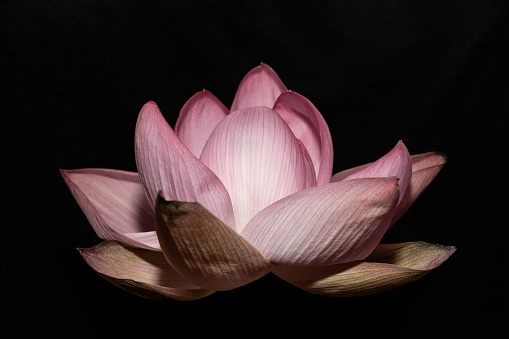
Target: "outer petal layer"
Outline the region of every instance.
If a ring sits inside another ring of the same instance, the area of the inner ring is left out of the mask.
[[[388,153],[381,158],[362,169],[350,175],[343,180],[348,180],[360,178],[396,177],[399,179],[400,193],[399,204],[403,198],[411,179],[412,173],[412,166],[409,153],[403,142],[399,141],[397,145]]]
[[[446,155],[435,152],[433,152],[409,156],[412,164],[412,176],[406,192],[396,211],[391,225],[395,223],[413,204],[444,166],[447,160]],[[338,182],[363,169],[369,166],[369,164],[359,166],[336,173],[332,178],[332,182]]]
[[[200,160],[219,177],[231,196],[235,217],[235,223],[239,232],[256,213],[272,203],[288,195],[315,185],[315,175],[311,161],[304,147],[300,145],[290,129],[276,112],[266,107],[253,107],[233,112],[219,124],[211,135],[204,148]]]
[[[228,290],[244,285],[261,277],[271,271],[271,264],[263,255],[238,234],[213,215],[199,204],[173,201],[166,201],[159,196],[156,203],[157,234],[163,251],[169,263],[184,277],[189,281],[204,288],[212,290]]]
[[[135,151],[137,167],[139,171],[141,182],[145,190],[149,202],[153,207],[159,190],[167,199],[192,202],[199,202],[229,226],[235,228],[232,205],[230,198],[226,189],[214,173],[197,159],[179,139],[163,117],[155,103],[149,101],[141,110],[136,127],[135,140]]]
[[[117,240],[135,246],[150,249],[160,249],[155,232],[155,220],[153,211],[147,201],[137,173],[105,169],[80,169],[78,170],[62,170],[61,173],[71,192],[99,237],[108,240]]]
[[[373,294],[384,292],[412,282],[422,277],[437,267],[453,254],[456,248],[452,246],[435,245],[421,242],[386,245],[378,245],[371,255],[363,261],[327,266],[294,266],[275,264],[273,269],[274,273],[284,280],[310,293],[334,297],[349,297]]]
[[[412,166],[412,178],[405,194],[395,213],[392,223],[393,224],[408,211],[408,210],[422,193],[426,187],[430,184],[444,166],[447,160],[445,155],[434,152],[411,156]]]
[[[301,95],[294,92],[286,92],[281,94],[274,105],[274,109],[283,119],[288,125],[297,138],[304,144],[313,162],[315,171],[317,178],[317,185],[321,185],[329,183],[332,175],[333,161],[333,151],[332,140],[329,129],[324,119],[320,113],[310,101]]]
[[[231,109],[233,111],[244,108],[260,106],[264,106],[269,108],[273,107],[276,100],[282,92],[283,93],[288,90],[274,70],[267,65],[262,63],[261,65],[256,67],[247,74],[241,82],[236,93]]]
[[[363,259],[372,252],[386,231],[394,213],[399,196],[397,178],[372,178],[351,180],[314,187],[291,195],[271,205],[256,215],[243,230],[242,235],[272,262],[294,265],[329,265]]]
[[[192,300],[202,298],[211,294],[213,291],[203,289],[191,283],[178,274],[168,263],[161,252],[151,251],[143,249],[128,247],[114,241],[108,241],[88,249],[78,249],[85,261],[98,273],[105,279],[122,288],[134,294],[153,299],[169,298],[179,300]]]
[[[205,90],[196,94],[189,99],[184,106],[181,111],[175,127],[175,132],[178,137],[197,158],[199,158],[203,148],[210,135],[218,123],[228,115],[229,111],[211,92]]]

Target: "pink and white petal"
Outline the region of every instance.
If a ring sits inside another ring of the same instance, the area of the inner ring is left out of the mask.
[[[406,192],[396,210],[391,226],[404,215],[444,166],[447,160],[446,156],[440,153],[434,152],[430,152],[422,154],[414,155],[410,156],[412,167],[412,176]],[[332,182],[338,182],[370,165],[370,163],[336,173],[332,178]]]
[[[194,156],[175,134],[162,115],[155,103],[149,102],[143,106],[138,118],[135,135],[135,152],[137,167],[139,171],[141,181],[150,205],[154,208],[156,198],[160,190],[167,199],[174,200],[200,203],[229,226],[235,229],[235,225],[232,206],[229,194],[217,176]]]
[[[191,283],[178,274],[166,260],[162,252],[129,247],[114,241],[107,241],[88,249],[78,249],[84,260],[101,276],[112,283],[134,294],[151,299],[161,299],[168,298],[178,300],[195,300],[212,294],[214,291],[203,289]]]
[[[175,133],[187,148],[199,159],[203,148],[208,138],[218,123],[229,114],[228,110],[212,93],[204,90],[196,94],[189,99],[183,107],[175,126]]]
[[[372,163],[370,163],[358,166],[341,171],[337,173],[332,176],[331,182],[338,182],[343,180],[353,174],[360,171],[370,165]]]
[[[155,227],[155,218],[153,214],[154,220],[154,230],[152,231],[143,232],[139,233],[124,233],[123,235],[127,237],[132,240],[145,245],[141,247],[153,250],[161,251],[159,242],[156,234]],[[127,244],[132,246],[132,244],[128,243]],[[139,247],[141,246],[136,246]]]
[[[452,246],[435,245],[421,242],[386,245],[379,245],[368,258],[361,262],[356,262],[326,266],[295,266],[275,264],[272,271],[284,280],[310,293],[332,297],[349,297],[376,294],[396,288],[412,282],[422,277],[440,265],[454,253],[456,248]]]
[[[254,68],[243,78],[238,88],[230,111],[235,111],[241,109],[250,107],[263,106],[270,108],[272,108],[280,94],[288,90],[274,70],[262,62],[261,65]]]
[[[79,169],[77,170],[61,170],[61,175],[98,236],[106,240],[117,240],[133,246],[151,249],[159,249],[155,232],[155,219],[153,211],[147,201],[137,173],[107,169]]]
[[[377,245],[386,231],[393,216],[399,196],[398,178],[373,178],[349,180],[315,187],[295,193],[271,205],[257,214],[240,234],[272,262],[300,266],[313,266],[330,265],[363,259],[370,254]]]
[[[309,156],[304,153],[305,149],[301,147],[290,129],[276,112],[268,108],[260,106],[243,109],[233,112],[219,123],[204,147],[200,160],[218,176],[230,194],[232,201],[237,229],[239,233],[250,219],[258,212],[272,203],[288,195],[315,185],[315,174]]]
[[[327,125],[323,117],[313,104],[306,97],[294,92],[286,92],[281,94],[274,105],[274,109],[283,119],[288,125],[297,138],[305,145],[313,161],[315,172],[317,176],[317,185],[321,185],[329,183],[332,175],[333,161],[333,150],[331,134]]]
[[[395,213],[392,223],[393,224],[403,216],[427,187],[434,179],[447,162],[446,155],[435,152],[426,153],[411,156],[412,166],[412,178],[405,194]]]
[[[396,177],[399,179],[400,193],[399,204],[403,198],[411,179],[412,173],[412,163],[407,148],[400,140],[395,147],[388,153],[381,158],[347,177],[343,180],[348,180],[362,178],[392,177]]]
[[[199,204],[185,202],[167,201],[159,195],[156,204],[156,215],[157,233],[164,255],[173,268],[188,281],[203,288],[211,290],[228,290],[236,288],[256,280],[270,272],[272,267],[270,262],[257,250],[237,233]]]

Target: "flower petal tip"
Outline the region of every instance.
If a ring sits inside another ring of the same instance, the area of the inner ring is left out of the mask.
[[[433,152],[437,155],[442,157],[444,161],[444,163],[448,161],[448,157],[446,153],[438,152]]]
[[[428,272],[438,267],[450,257],[457,249],[455,246],[447,246],[420,241],[395,244],[379,244],[373,252],[362,261],[367,262],[374,262],[390,264],[409,268],[418,271]]]
[[[77,248],[78,251],[87,264],[103,278],[117,286],[129,292],[142,297],[153,299],[196,300],[212,294],[214,291],[203,289],[191,283],[178,274],[168,263],[161,252],[132,247],[123,244],[115,241],[106,241],[90,248]]]
[[[263,255],[236,232],[198,203],[191,202],[165,201],[160,194],[156,201],[156,230],[161,248],[167,260],[176,271],[190,282],[205,289],[217,291],[233,289],[249,283],[263,276],[271,271],[272,265]]]
[[[436,245],[423,242],[410,242],[398,244],[379,244],[371,255],[362,261],[326,266],[294,266],[278,264],[274,266],[273,272],[284,280],[310,293],[332,297],[350,297],[370,295],[385,292],[413,282],[427,274],[448,259],[456,250],[455,246]]]
[[[66,183],[68,183],[69,177],[69,172],[71,172],[71,170],[63,169],[59,169],[59,172],[62,177]]]
[[[436,268],[442,264],[454,254],[457,250],[457,246],[449,246],[429,244],[424,242],[415,242],[422,246],[432,248],[436,248],[436,258],[430,261],[426,264],[415,268],[426,271],[432,270]]]
[[[247,73],[240,83],[231,108],[231,112],[243,108],[260,106],[264,106],[272,108],[278,96],[287,90],[287,88],[274,70],[266,64],[262,63],[258,66],[257,66]]]

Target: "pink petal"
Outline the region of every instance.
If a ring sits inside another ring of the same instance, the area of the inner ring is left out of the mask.
[[[363,259],[376,247],[388,227],[394,213],[399,196],[398,178],[370,178],[349,180],[315,187],[293,194],[271,205],[259,213],[250,221],[241,234],[247,240],[272,262],[294,265],[329,265]]]
[[[287,89],[275,71],[267,65],[262,63],[261,65],[256,67],[245,76],[241,82],[236,93],[231,109],[231,111],[249,107],[263,106],[272,108],[279,95],[287,90]]]
[[[214,292],[201,288],[191,283],[178,274],[166,260],[163,253],[149,250],[128,247],[114,241],[108,241],[88,249],[78,249],[84,260],[101,276],[112,283],[134,294],[153,299],[161,299],[168,298],[178,300],[193,300],[205,297]]]
[[[360,171],[370,165],[372,163],[370,163],[358,166],[341,171],[337,173],[332,176],[331,182],[338,182],[343,180],[353,174]]]
[[[396,211],[392,223],[393,225],[398,219],[404,215],[422,193],[426,187],[430,184],[444,166],[447,160],[445,155],[433,152],[416,155],[411,156],[412,166],[412,177],[407,190]]]
[[[412,282],[422,277],[437,267],[450,257],[457,249],[453,246],[435,245],[421,242],[399,244],[379,245],[368,258],[361,262],[356,262],[326,266],[304,266],[274,265],[273,272],[284,280],[310,293],[332,297],[349,297],[374,294],[384,292]]]
[[[315,185],[315,176],[310,159],[289,128],[277,113],[267,107],[253,107],[233,112],[219,123],[204,147],[200,160],[212,170],[219,177],[230,194],[232,200],[235,217],[235,223],[239,232],[256,213],[272,203],[290,194]]]
[[[399,204],[403,198],[411,179],[412,173],[412,165],[408,151],[402,141],[399,141],[395,147],[388,153],[381,158],[342,180],[348,180],[360,178],[396,177],[399,179],[400,193]]]
[[[200,203],[229,226],[235,228],[233,213],[230,197],[224,186],[214,173],[197,159],[177,137],[160,112],[155,102],[148,102],[142,109],[139,115],[135,135],[135,152],[137,166],[142,184],[150,204],[154,206],[159,190],[167,199]]]
[[[328,127],[324,119],[320,113],[310,101],[301,95],[294,92],[286,92],[281,94],[274,105],[274,109],[283,119],[288,125],[297,138],[304,144],[310,155],[314,165],[315,172],[317,176],[317,185],[329,183],[332,175],[333,161],[333,151],[331,135]]]
[[[258,279],[271,271],[271,264],[265,257],[237,233],[222,222],[199,204],[173,201],[165,201],[160,195],[156,203],[157,234],[165,257],[175,270],[190,282],[209,290],[229,290],[246,284]]]
[[[134,246],[152,249],[160,249],[155,232],[155,220],[153,211],[147,201],[137,173],[105,169],[80,169],[78,170],[62,170],[61,173],[72,194],[78,203],[97,234],[100,238],[108,240],[117,240]]]
[[[175,127],[175,132],[178,137],[198,159],[208,138],[218,123],[229,114],[228,109],[211,93],[205,90],[196,94],[189,99],[183,107],[181,111]]]
[[[446,157],[442,154],[433,152],[409,156],[412,164],[412,174],[411,179],[404,196],[397,208],[391,225],[395,223],[399,218],[405,214],[424,190],[433,180],[446,163]],[[338,182],[359,171],[369,166],[369,164],[359,166],[336,173],[332,178],[332,182]]]

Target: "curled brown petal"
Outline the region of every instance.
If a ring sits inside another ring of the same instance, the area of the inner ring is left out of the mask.
[[[171,201],[166,201],[159,195],[156,201],[156,230],[160,244],[166,258],[179,274],[189,281],[204,288],[212,290],[229,290],[249,283],[263,276],[271,271],[271,264],[261,253],[242,237],[198,203]]]

